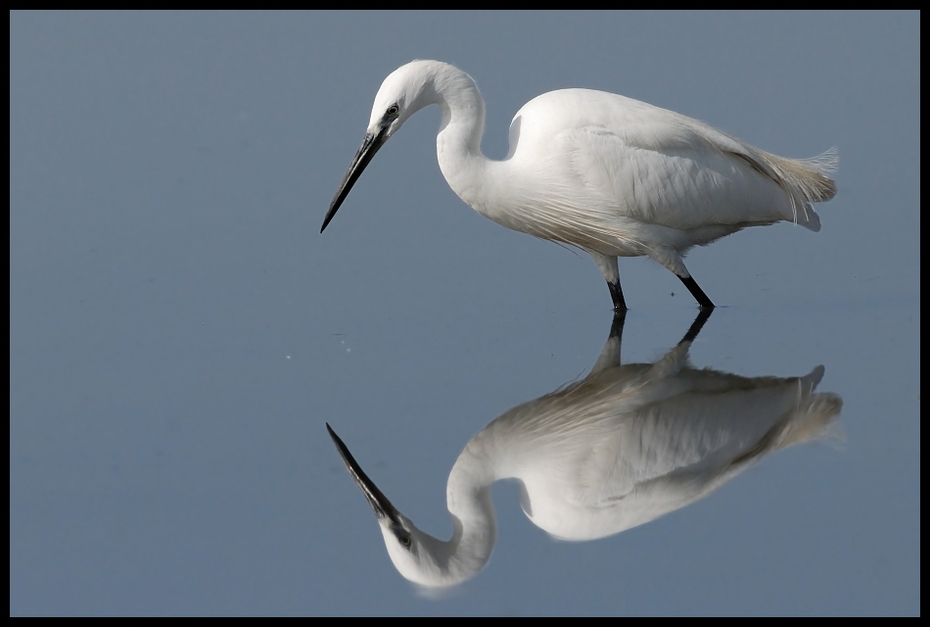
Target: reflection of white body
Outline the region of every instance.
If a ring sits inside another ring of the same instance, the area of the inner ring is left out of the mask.
[[[515,478],[522,483],[523,510],[535,524],[556,537],[568,540],[596,539],[640,525],[701,498],[768,453],[818,434],[840,407],[837,396],[810,394],[825,372],[821,366],[802,378],[751,378],[685,367],[688,345],[682,343],[654,365],[638,364],[608,369],[561,390],[508,411],[471,440],[458,459],[449,478],[449,502],[460,500],[451,490],[469,492],[467,484],[483,470],[485,479]]]
[[[842,404],[838,395],[812,393],[824,374],[822,365],[801,378],[747,378],[710,370],[697,370],[687,365],[688,341],[683,341],[655,364],[608,366],[612,337],[592,374],[568,387],[512,409],[492,422],[468,443],[451,470],[447,486],[447,506],[453,522],[453,538],[446,543],[422,532],[400,514],[366,477],[339,439],[333,436],[348,467],[375,508],[390,556],[401,575],[424,586],[454,585],[475,575],[488,561],[497,534],[489,487],[499,479],[515,479],[521,483],[523,510],[538,527],[561,539],[582,540],[601,538],[644,523],[700,499],[771,452],[816,437],[839,412]]]
[[[746,227],[790,220],[817,232],[821,224],[810,203],[830,200],[837,190],[828,175],[837,162],[833,152],[808,160],[790,160],[761,151],[691,118],[618,95],[586,89],[557,90],[534,98],[516,113],[510,128],[510,152],[503,161],[488,160],[479,149],[485,121],[485,104],[472,78],[451,65],[434,61],[413,61],[387,76],[375,99],[366,137],[332,202],[323,224],[324,230],[371,158],[413,113],[433,103],[441,107],[443,116],[436,142],[440,170],[455,193],[478,212],[508,228],[578,247],[590,253],[608,282],[616,309],[626,309],[619,281],[617,256],[649,256],[677,275],[703,308],[714,307],[686,269],[681,258],[692,246],[706,244]]]

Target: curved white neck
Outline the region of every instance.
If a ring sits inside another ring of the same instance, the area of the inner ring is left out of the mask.
[[[483,155],[480,146],[485,124],[485,104],[476,85],[470,76],[451,66],[446,66],[434,79],[434,102],[442,108],[442,121],[437,137],[437,158],[444,177],[455,193],[465,202],[480,212],[489,184],[489,167],[493,162]]]

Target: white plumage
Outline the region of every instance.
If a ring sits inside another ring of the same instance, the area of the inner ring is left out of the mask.
[[[618,278],[617,257],[649,256],[677,275],[704,309],[714,306],[688,272],[681,258],[692,246],[703,245],[748,226],[768,225],[786,219],[818,232],[821,222],[810,204],[831,199],[837,190],[829,175],[838,161],[834,150],[808,160],[787,159],[763,152],[691,118],[618,95],[586,89],[557,90],[536,97],[519,110],[510,126],[510,153],[501,161],[488,160],[479,149],[485,121],[485,104],[473,79],[458,68],[436,61],[414,61],[388,75],[376,96],[366,137],[332,202],[321,230],[325,229],[368,162],[389,137],[416,111],[434,103],[442,108],[442,123],[436,140],[440,170],[455,193],[479,213],[511,229],[583,249],[592,256],[607,281],[617,310],[627,309]]]

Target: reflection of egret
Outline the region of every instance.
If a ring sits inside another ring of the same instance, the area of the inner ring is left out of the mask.
[[[458,584],[476,574],[488,561],[496,538],[495,515],[489,488],[496,480],[512,478],[520,481],[523,510],[535,524],[556,537],[569,540],[589,540],[607,536],[647,522],[700,499],[770,453],[820,435],[841,409],[841,399],[834,394],[812,393],[825,372],[821,365],[802,377],[786,378],[766,377],[748,378],[707,369],[695,369],[687,363],[688,347],[706,318],[700,317],[682,341],[654,364],[617,365],[620,325],[616,326],[592,372],[585,379],[506,412],[469,441],[452,468],[447,485],[447,505],[453,524],[453,538],[445,543],[423,532],[397,510],[364,473],[337,435],[326,425],[348,469],[374,509],[392,561],[403,576],[426,587]]]
[[[790,220],[817,232],[821,224],[810,204],[831,199],[837,188],[827,175],[837,163],[833,151],[809,160],[790,160],[761,151],[693,119],[622,96],[586,89],[565,89],[544,94],[528,102],[516,115],[510,127],[510,154],[503,161],[490,161],[479,150],[485,122],[485,104],[472,78],[451,65],[434,61],[413,61],[387,76],[375,99],[366,136],[333,199],[320,231],[324,230],[373,156],[413,113],[433,103],[441,106],[443,118],[436,142],[440,170],[455,193],[479,213],[511,229],[581,248],[591,255],[607,281],[617,311],[625,310],[616,257],[649,256],[679,277],[703,309],[714,306],[683,265],[682,256],[693,246],[706,244],[746,227]]]
[[[699,370],[687,364],[688,347],[704,320],[699,318],[682,341],[654,364],[615,365],[619,352],[619,335],[613,333],[592,372],[582,380],[504,413],[471,439],[451,469],[445,495],[453,526],[452,539],[445,543],[421,531],[398,511],[362,470],[340,438],[326,425],[347,468],[375,511],[391,560],[404,577],[423,586],[448,586],[467,580],[484,567],[491,555],[497,531],[489,487],[497,480],[511,478],[520,481],[523,510],[537,526],[557,537],[569,540],[593,540],[635,527],[702,498],[768,454],[820,435],[840,410],[843,402],[835,394],[813,393],[825,370],[820,365],[801,378],[743,377],[707,369]]]

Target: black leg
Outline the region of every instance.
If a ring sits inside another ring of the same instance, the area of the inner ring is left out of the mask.
[[[703,291],[697,284],[692,277],[682,278],[684,277],[678,277],[687,288],[696,300],[702,309],[706,309],[713,310],[715,306]]]
[[[704,325],[709,318],[713,311],[713,309],[701,307],[696,318],[685,335],[679,343],[690,342],[694,341]]]
[[[619,281],[615,283],[608,281],[608,285],[614,305],[615,312],[626,312],[627,308]]]

